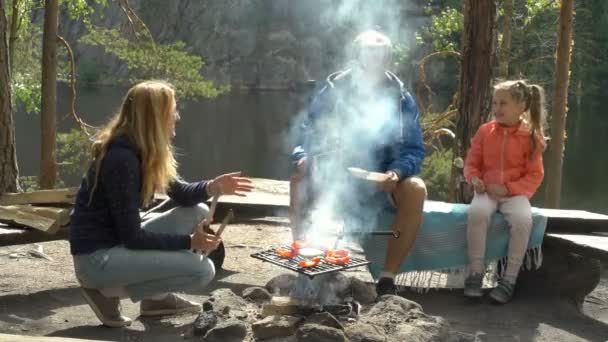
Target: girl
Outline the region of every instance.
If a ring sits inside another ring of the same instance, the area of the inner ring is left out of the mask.
[[[494,120],[481,126],[472,140],[471,146],[466,159],[464,173],[466,179],[474,188],[475,194],[469,210],[467,235],[470,266],[470,274],[465,281],[464,295],[468,297],[481,297],[487,229],[492,216],[497,210],[504,215],[511,228],[506,272],[496,288],[490,292],[490,297],[498,303],[506,303],[512,298],[518,273],[525,254],[532,226],[532,218],[530,200],[541,183],[544,173],[542,158],[544,147],[544,91],[540,86],[527,84],[524,80],[499,82],[494,88],[492,109]]]
[[[188,183],[179,180],[171,141],[175,134],[175,125],[179,117],[172,87],[165,82],[149,81],[135,85],[127,92],[119,112],[96,136],[92,146],[93,162],[81,184],[72,215],[69,240],[74,262],[76,276],[81,284],[83,296],[103,324],[112,327],[130,326],[132,320],[121,315],[119,305],[121,296],[127,295],[135,302],[141,300],[140,309],[141,316],[171,314],[182,312],[198,312],[202,307],[169,292],[204,286],[214,278],[215,270],[210,259],[189,250],[213,251],[221,240],[207,233],[193,232],[195,227],[208,213],[207,207],[201,203],[211,196],[226,194],[244,195],[252,188],[250,180],[234,173],[219,176],[213,180]],[[167,193],[180,207],[141,223],[139,208],[150,203],[155,192]]]

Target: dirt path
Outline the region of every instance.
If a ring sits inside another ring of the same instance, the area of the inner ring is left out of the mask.
[[[190,339],[190,325],[196,316],[189,315],[160,319],[137,319],[129,329],[109,329],[100,326],[93,313],[80,297],[77,283],[74,277],[68,243],[63,241],[41,243],[45,252],[52,260],[25,258],[10,259],[7,253],[21,248],[21,252],[27,251],[32,245],[13,246],[0,248],[0,332],[16,334],[61,336],[118,341],[166,341]],[[426,294],[405,294],[409,298],[419,302],[428,313],[445,317],[455,329],[466,333],[479,335],[480,341],[608,341],[608,272],[604,272],[601,283],[587,300],[585,307],[588,316],[580,316],[561,310],[550,301],[519,296],[508,306],[496,306],[485,303],[467,303],[458,291],[432,291]],[[227,252],[224,271],[220,273],[209,289],[201,293],[188,294],[192,299],[203,300],[207,291],[217,288],[228,287],[238,294],[247,287],[264,284],[272,277],[284,272],[278,267],[250,258],[249,254],[289,240],[291,235],[284,218],[270,218],[230,226],[225,233]],[[127,300],[122,300],[123,310],[131,318],[137,318],[138,306]],[[364,279],[370,280],[369,272],[362,268],[348,272]]]

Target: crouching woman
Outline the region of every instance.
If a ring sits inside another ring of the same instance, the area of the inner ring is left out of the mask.
[[[235,172],[219,176],[212,180],[187,183],[178,178],[172,144],[178,115],[173,88],[169,84],[157,81],[146,81],[133,86],[124,97],[120,110],[96,136],[92,146],[92,163],[81,184],[72,215],[69,240],[77,278],[81,285],[84,298],[104,325],[112,327],[130,326],[132,320],[120,314],[120,297],[129,297],[134,302],[140,302],[141,316],[161,315],[200,311],[200,305],[173,294],[179,291],[204,288],[213,278],[216,272],[210,259],[190,250],[212,251],[220,244],[220,238],[194,229],[208,213],[208,207],[203,202],[211,196],[227,194],[245,195],[252,188],[250,180]],[[150,204],[155,192],[165,193],[177,203],[178,207],[142,222],[139,208]]]

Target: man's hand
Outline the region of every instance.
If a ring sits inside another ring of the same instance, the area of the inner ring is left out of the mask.
[[[502,184],[489,184],[486,189],[488,193],[491,197],[497,198],[501,198],[507,196],[508,194],[508,189]]]
[[[249,178],[241,177],[241,171],[221,175],[212,180],[208,185],[209,189],[209,194],[213,196],[222,195],[229,195],[246,196],[246,193],[250,192],[253,188],[252,182]]]
[[[216,249],[222,241],[221,238],[215,235],[203,232],[198,230],[193,234],[191,236],[191,249],[196,250],[201,250],[205,252],[210,252]]]
[[[472,179],[471,177],[471,184],[473,185],[475,193],[482,194],[486,192],[486,190],[485,185],[483,181],[477,177],[473,177]]]
[[[382,182],[378,185],[379,190],[386,192],[392,192],[396,187],[399,180],[397,173],[391,170],[390,170],[385,173],[388,176],[386,180]]]

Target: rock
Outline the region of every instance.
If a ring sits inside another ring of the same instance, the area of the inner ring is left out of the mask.
[[[202,336],[206,334],[210,330],[216,326],[218,321],[218,314],[213,311],[204,311],[200,313],[196,319],[193,324],[194,328],[193,332],[194,336]]]
[[[364,305],[370,304],[374,302],[377,296],[374,284],[367,283],[355,277],[351,277],[351,283],[352,295],[353,299]]]
[[[272,296],[265,288],[259,287],[252,287],[245,289],[243,292],[242,297],[246,299],[257,303],[261,303],[269,301],[272,297]]]
[[[384,333],[383,329],[370,324],[362,323],[357,323],[350,326],[346,328],[345,333],[351,342],[387,342],[388,340],[387,336]]]
[[[388,340],[397,342],[406,341],[426,342],[427,341],[448,341],[450,334],[450,325],[442,318],[425,314],[419,304],[399,296],[389,295],[385,295],[366,313],[360,317],[359,324],[368,324],[375,328],[384,330]],[[367,334],[363,336],[371,336]]]
[[[246,319],[248,317],[248,313],[246,311],[240,310],[236,310],[232,311],[231,315],[236,318],[242,320]]]
[[[417,303],[396,295],[385,295],[379,298],[379,302],[374,305],[367,314],[368,316],[385,315],[388,313],[394,313],[398,315],[406,315],[410,311],[414,310],[422,312],[422,307]]]
[[[295,281],[298,278],[292,274],[282,274],[275,277],[268,282],[265,287],[270,293],[276,296],[288,296],[292,288],[294,287]]]
[[[347,341],[346,337],[343,331],[338,329],[316,324],[305,324],[296,331],[296,338],[298,342],[336,342]]]
[[[307,317],[305,323],[308,324],[316,324],[330,327],[342,330],[344,330],[344,328],[340,322],[331,314],[327,312],[323,312],[317,313],[311,315]]]
[[[248,306],[248,302],[241,297],[235,294],[232,290],[228,289],[219,289],[212,292],[210,300],[210,302],[213,297],[213,310],[224,314],[228,314],[232,309],[240,309],[244,308]]]
[[[207,332],[202,341],[209,342],[242,342],[245,338],[247,334],[247,328],[246,324],[240,321],[232,319],[230,319],[221,323],[220,323],[213,328]]]
[[[208,301],[204,301],[202,305],[202,310],[205,311],[211,311],[213,310],[213,306],[212,302]]]
[[[264,317],[275,315],[279,316],[282,315],[290,315],[298,313],[299,311],[300,302],[293,298],[289,297],[272,297],[271,303],[263,305],[261,314]]]
[[[270,316],[252,324],[252,329],[254,336],[258,339],[265,339],[289,336],[295,334],[297,326],[301,320],[301,318],[290,316]]]
[[[543,242],[543,252],[542,266],[537,270],[521,272],[518,279],[515,296],[521,295],[539,297],[554,297],[565,310],[557,310],[556,313],[565,317],[573,312],[582,313],[582,307],[585,298],[597,285],[601,278],[601,262],[594,256],[583,255],[573,252],[575,246],[568,241],[554,237],[546,236]]]
[[[433,321],[425,320],[417,320],[413,322],[404,323],[397,326],[395,331],[390,337],[395,341],[430,342],[443,341],[447,342],[450,341],[450,328],[446,321],[438,317],[432,317]]]
[[[318,280],[321,284],[319,292],[320,296],[319,297],[320,303],[324,305],[329,304],[342,304],[346,296],[350,296],[351,292],[351,278],[346,276],[340,272],[334,272],[326,275],[317,276]]]

